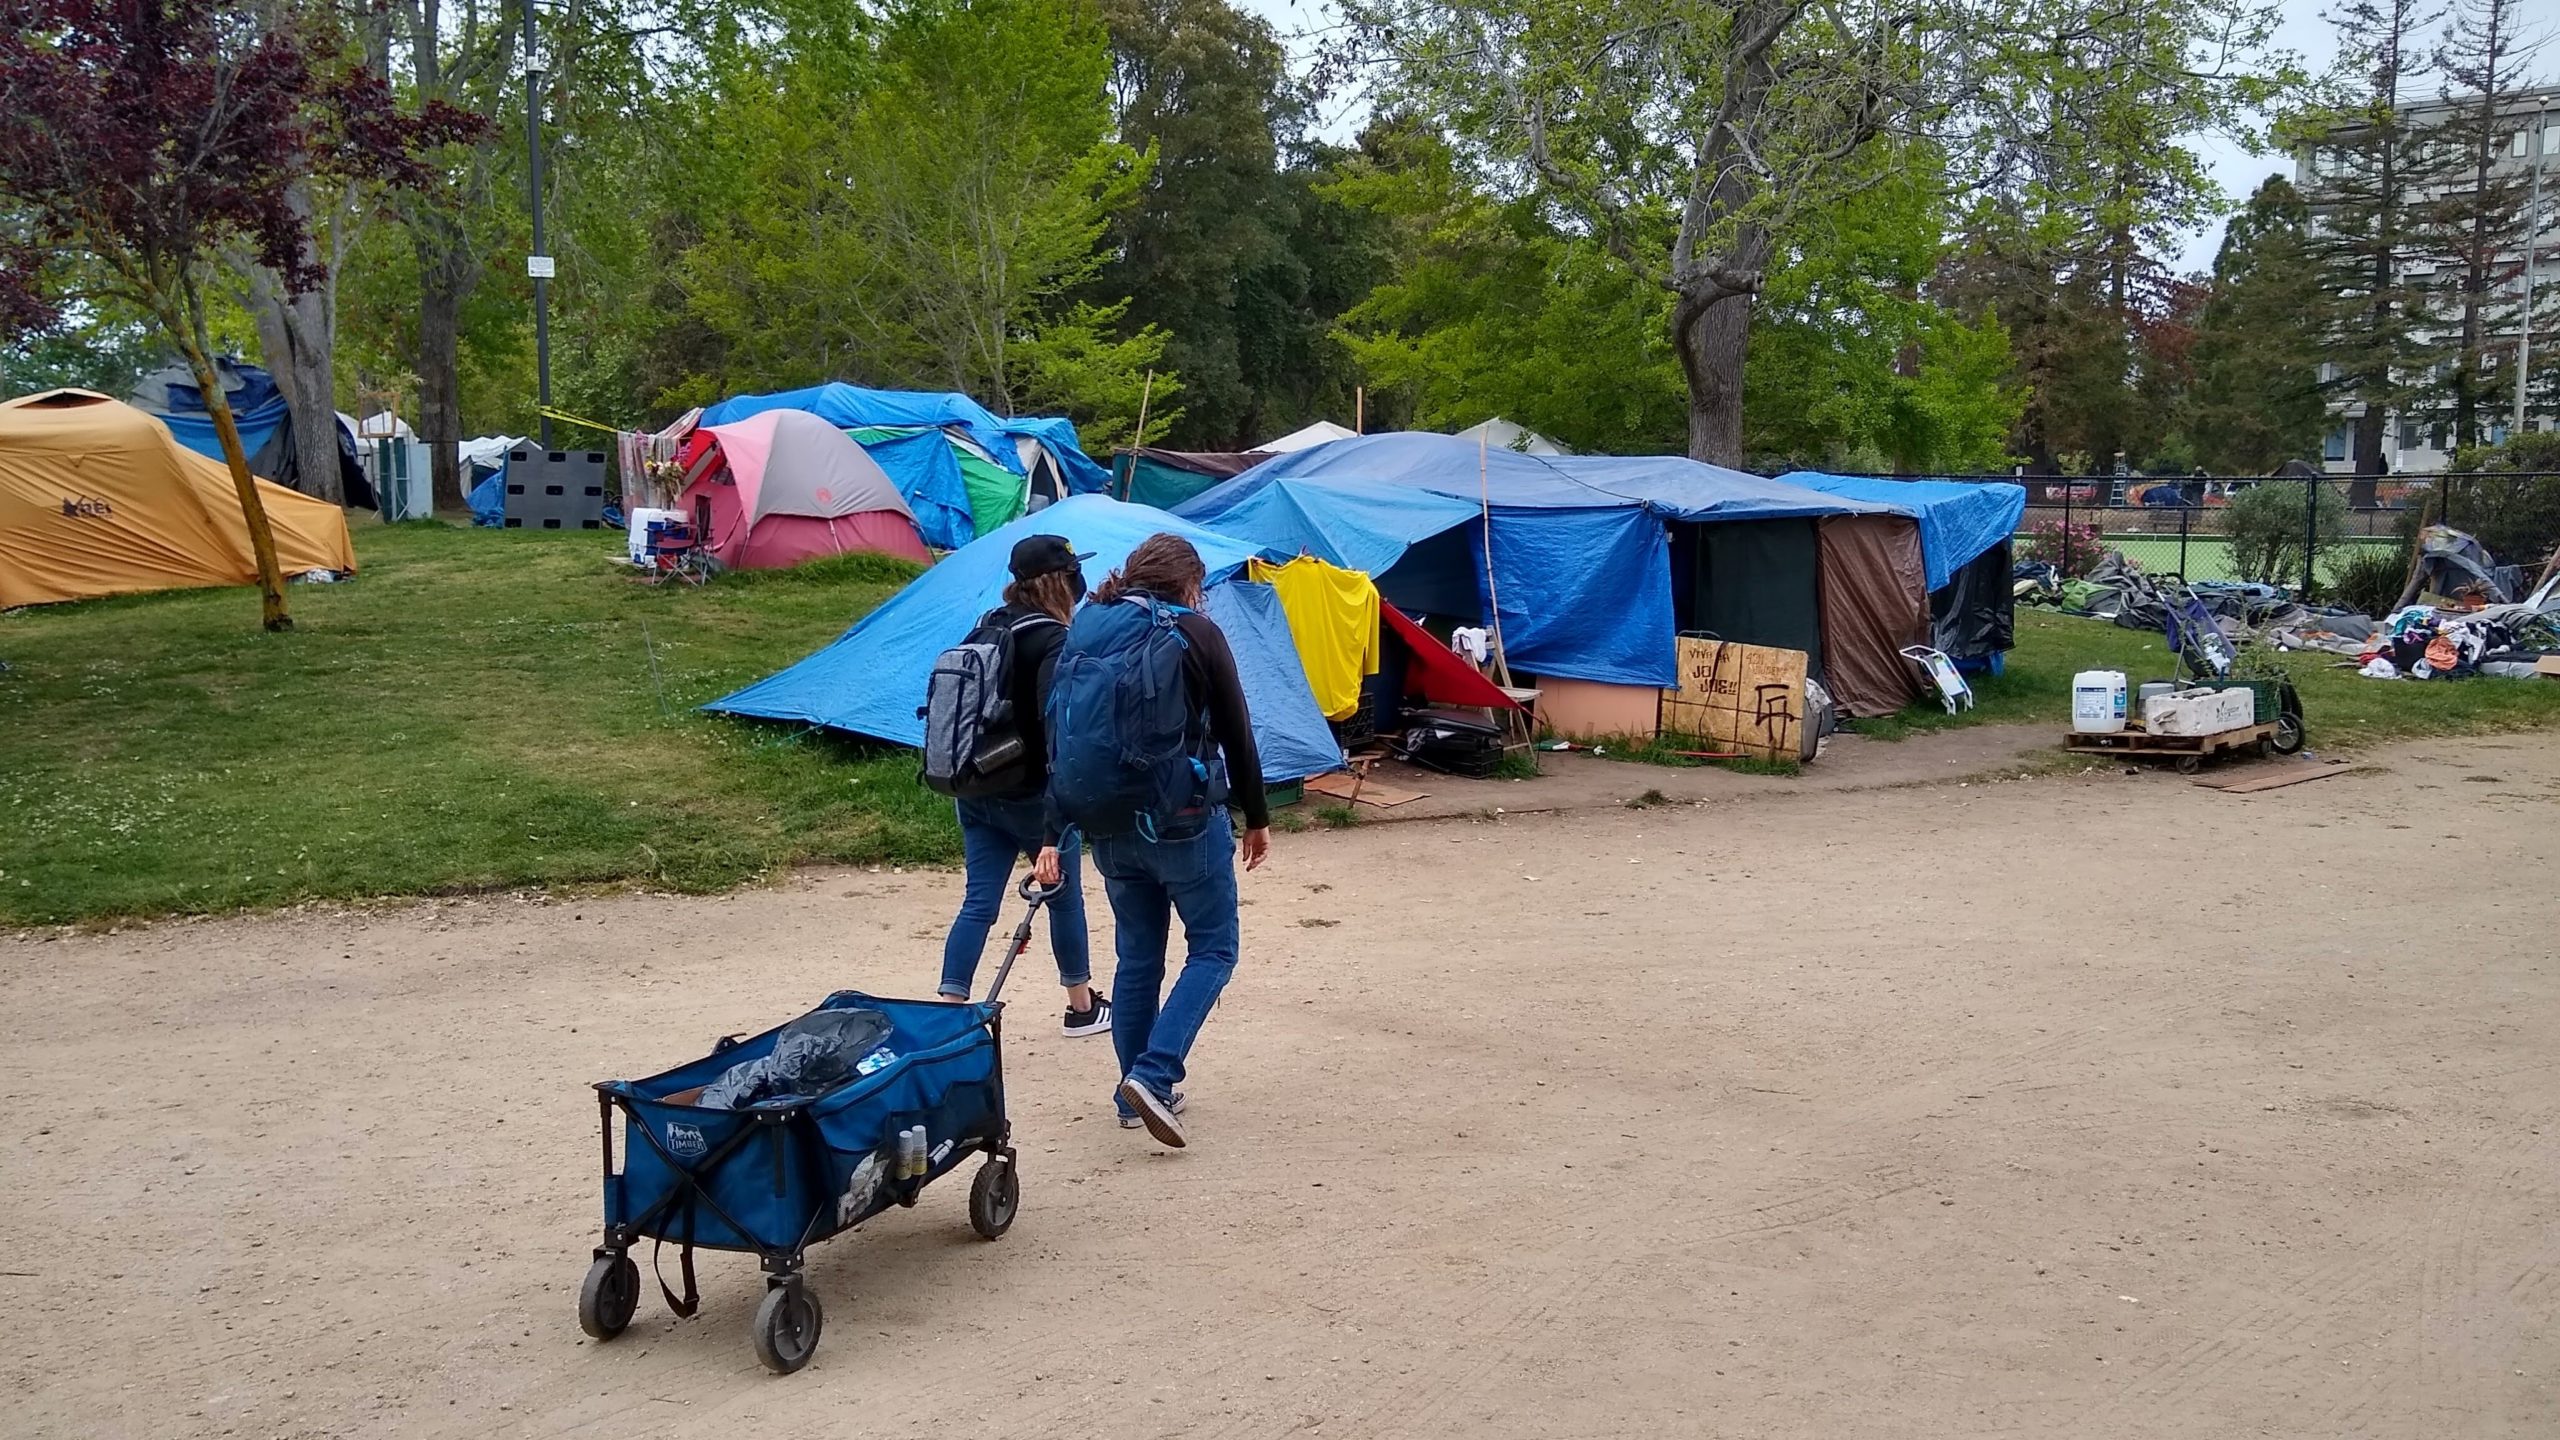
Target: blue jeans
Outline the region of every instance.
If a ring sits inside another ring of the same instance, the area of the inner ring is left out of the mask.
[[[1202,834],[1183,840],[1151,843],[1133,834],[1095,841],[1094,865],[1103,878],[1115,918],[1118,965],[1114,983],[1114,1042],[1122,1072],[1158,1096],[1169,1098],[1185,1077],[1187,1055],[1234,969],[1240,932],[1233,836],[1223,809],[1213,811]],[[1177,911],[1182,919],[1188,955],[1168,995],[1164,987],[1171,916]]]
[[[1035,857],[1043,844],[1043,801],[1035,797],[1021,800],[958,799],[956,806],[963,839],[966,873],[963,903],[946,940],[940,991],[946,997],[968,997],[990,931],[1006,901],[1016,858]],[[1051,944],[1061,985],[1069,987],[1090,983],[1089,944],[1080,881],[1080,850],[1072,845],[1060,848],[1063,888],[1047,903]]]

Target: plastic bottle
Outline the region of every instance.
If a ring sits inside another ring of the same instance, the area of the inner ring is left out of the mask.
[[[2073,682],[2073,730],[2085,734],[2109,734],[2124,731],[2127,718],[2127,679],[2122,671],[2093,670],[2076,673]]]

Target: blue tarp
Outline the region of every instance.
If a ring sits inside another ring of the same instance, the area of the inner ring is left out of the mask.
[[[852,431],[853,437],[890,478],[916,518],[919,533],[928,546],[954,551],[967,545],[976,536],[968,492],[949,438],[940,429],[871,427]]]
[[[1391,567],[1410,545],[1451,528],[1480,519],[1476,502],[1378,484],[1293,478],[1236,493],[1235,482],[1214,487],[1175,509],[1179,516],[1292,555],[1304,553],[1375,576]]]
[[[287,404],[270,373],[253,365],[226,365],[227,378],[238,378],[240,386],[227,394],[245,457],[257,457],[289,417]],[[180,444],[199,454],[219,461],[224,459],[215,425],[206,410],[201,388],[189,382],[171,382],[166,389],[169,410],[157,414]]]
[[[1784,482],[1849,499],[1876,504],[1916,519],[1923,547],[1927,589],[1934,592],[1944,587],[1959,569],[2016,532],[2026,504],[2024,487],[2002,482],[1966,482],[1848,477],[1797,471],[1780,478]]]
[[[770,409],[797,409],[812,413],[842,429],[956,427],[1003,468],[1022,475],[1026,470],[1012,438],[1026,436],[1044,447],[1059,464],[1070,494],[1100,493],[1109,490],[1109,472],[1084,452],[1072,422],[1062,417],[1000,417],[968,396],[959,393],[879,390],[834,381],[825,385],[759,395],[735,396],[707,409],[699,422],[705,427],[726,424]],[[927,532],[928,543],[940,544]]]
[[[1084,565],[1089,584],[1098,584],[1140,541],[1162,531],[1184,536],[1199,550],[1213,586],[1206,612],[1229,628],[1268,776],[1278,782],[1338,769],[1340,753],[1312,699],[1285,622],[1265,586],[1262,595],[1218,593],[1236,588],[1232,578],[1262,547],[1210,531],[1154,509],[1087,494],[1074,496],[1002,527],[941,560],[823,649],[793,666],[702,707],[715,712],[816,724],[913,746],[922,742],[921,704],[934,660],[1002,599],[1012,545],[1029,534],[1059,534],[1093,557]]]
[[[488,475],[472,488],[467,497],[467,503],[476,526],[503,526],[505,515],[504,467]]]
[[[1407,487],[1496,506],[1548,508],[1643,505],[1665,520],[1745,520],[1887,512],[1885,507],[1677,457],[1531,456],[1453,436],[1400,432],[1353,437],[1274,457],[1180,508],[1187,516],[1222,511],[1281,478],[1350,481]]]
[[[1861,513],[1883,513],[1883,508],[1858,497],[1841,495],[1676,456],[1548,456],[1545,462],[1586,485],[1645,504],[1667,519],[1697,522],[1799,518]]]
[[[1607,683],[1666,685],[1674,681],[1674,631],[1665,530],[1658,517],[1634,503],[1591,504],[1595,493],[1581,486],[1554,489],[1552,478],[1527,477],[1515,467],[1492,485],[1493,581],[1498,585],[1506,660],[1519,671]],[[1287,554],[1307,553],[1376,576],[1391,569],[1413,543],[1481,519],[1481,503],[1390,478],[1264,476],[1275,460],[1196,497],[1175,512],[1183,517]],[[1480,539],[1471,537],[1478,604],[1489,614]],[[1498,467],[1500,456],[1526,460],[1511,451],[1494,451],[1486,458]],[[1553,503],[1562,494],[1581,498],[1579,506]],[[1471,474],[1476,450],[1462,444]],[[1357,442],[1340,440],[1317,449],[1334,450]]]
[[[1015,417],[1001,422],[1007,434],[1030,437],[1043,446],[1060,465],[1071,494],[1103,493],[1109,490],[1111,482],[1110,472],[1084,451],[1072,421],[1064,417]]]
[[[1662,523],[1643,509],[1525,509],[1496,506],[1489,532],[1506,659],[1513,671],[1615,684],[1662,687],[1676,684],[1676,634],[1670,585],[1668,536]]]
[[[956,393],[877,390],[832,381],[824,385],[774,393],[733,397],[706,409],[699,423],[706,427],[730,423],[773,408],[806,410],[845,430],[867,427],[959,427],[1004,467],[1020,474],[1023,468],[1013,446],[1006,442],[1007,422],[967,396]]]

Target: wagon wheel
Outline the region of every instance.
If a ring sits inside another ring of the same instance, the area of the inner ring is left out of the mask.
[[[640,1288],[636,1264],[621,1251],[599,1253],[581,1285],[578,1304],[580,1326],[587,1335],[599,1341],[611,1340],[626,1328],[635,1314]]]
[[[2202,758],[2199,754],[2190,753],[2180,755],[2175,762],[2175,770],[2182,775],[2194,775],[2200,770]]]
[[[969,1205],[970,1224],[979,1236],[990,1241],[1000,1238],[1012,1224],[1018,1209],[1019,1190],[1018,1171],[1008,1158],[991,1156],[980,1168],[972,1183]]]
[[[796,1276],[770,1286],[756,1313],[752,1337],[756,1355],[767,1368],[779,1374],[791,1374],[808,1365],[823,1329],[823,1310],[817,1296]]]
[[[2255,742],[2255,747],[2258,758],[2262,760],[2271,758],[2277,753],[2274,739],[2270,736],[2263,736]]]
[[[2276,717],[2271,744],[2276,753],[2293,754],[2303,750],[2307,737],[2303,716],[2298,710],[2284,709]]]

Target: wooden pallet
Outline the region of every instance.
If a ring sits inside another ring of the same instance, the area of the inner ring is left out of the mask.
[[[2119,758],[2172,761],[2181,773],[2194,773],[2205,760],[2243,751],[2258,754],[2271,753],[2276,726],[2267,722],[2207,736],[2155,735],[2135,728],[2111,734],[2065,733],[2064,748],[2071,753],[2100,754]]]

